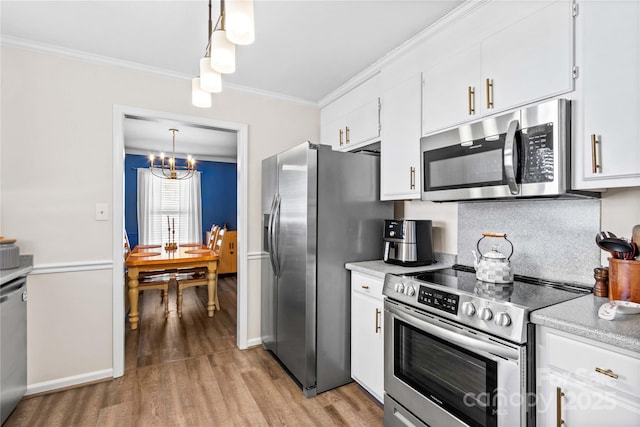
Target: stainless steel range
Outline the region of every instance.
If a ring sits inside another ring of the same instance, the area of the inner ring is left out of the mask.
[[[592,289],[584,286],[550,282],[516,275],[514,283],[498,284],[477,281],[473,268],[457,265],[452,268],[401,276],[386,274],[383,292],[385,296],[385,426],[472,426],[493,427],[535,425],[535,392],[533,328],[528,319],[531,311],[584,295]]]

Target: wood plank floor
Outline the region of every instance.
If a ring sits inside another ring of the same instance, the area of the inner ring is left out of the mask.
[[[126,338],[125,373],[123,377],[57,392],[27,397],[23,399],[3,427],[28,426],[244,426],[382,426],[383,408],[356,384],[352,383],[307,399],[303,397],[301,390],[269,353],[260,346],[241,351],[236,346],[236,278],[220,277],[219,297],[223,309],[210,318],[206,316],[207,287],[188,288],[184,291],[183,316],[180,320],[176,312],[175,287],[170,289],[170,318],[165,321],[158,291],[147,291],[140,296],[140,322],[138,331],[131,331],[127,324]]]

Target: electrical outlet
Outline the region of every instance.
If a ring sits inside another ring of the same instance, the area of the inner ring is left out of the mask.
[[[105,221],[109,220],[108,205],[107,203],[96,203],[96,220],[99,221]]]

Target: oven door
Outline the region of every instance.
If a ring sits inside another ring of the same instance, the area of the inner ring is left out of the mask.
[[[385,305],[385,393],[424,423],[431,426],[471,426],[496,427],[526,425],[526,405],[522,403],[526,396],[526,350],[524,346],[514,344],[461,326],[452,322],[424,312],[415,310],[387,299]],[[405,425],[401,416],[394,420],[394,414],[401,413],[389,408],[389,413],[385,412],[385,425]]]

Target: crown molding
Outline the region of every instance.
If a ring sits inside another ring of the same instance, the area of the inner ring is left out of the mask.
[[[69,57],[97,65],[104,65],[120,67],[176,79],[191,81],[193,76],[165,69],[145,65],[133,62],[95,54],[88,52],[65,48],[57,46],[9,36],[2,36],[0,42],[3,46],[14,47],[22,49],[65,57]],[[287,102],[318,108],[318,103],[300,98],[290,96],[279,93],[267,91],[230,83],[223,82],[223,88],[236,91],[248,93],[255,95],[267,97]]]
[[[320,109],[339,98],[382,71],[385,66],[401,55],[405,53],[424,41],[439,31],[448,24],[470,13],[491,0],[466,0],[466,1],[397,47],[356,75],[332,92],[317,102]]]

